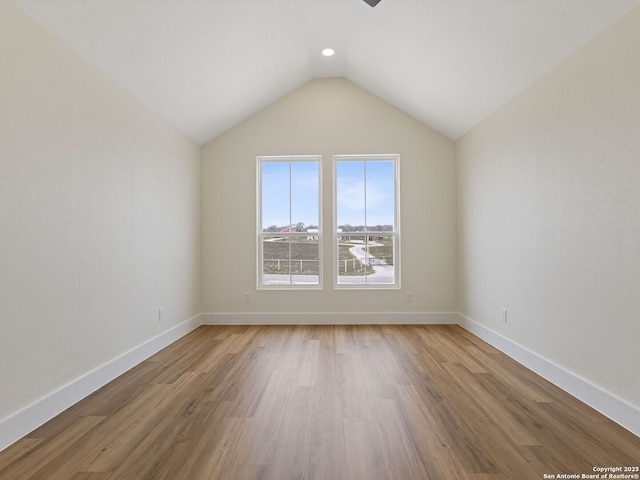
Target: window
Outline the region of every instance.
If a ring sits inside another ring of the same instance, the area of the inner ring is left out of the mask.
[[[321,200],[321,156],[303,156],[301,157],[258,157],[258,216],[258,288],[322,288],[322,255]]]
[[[398,169],[399,157],[395,155],[344,155],[334,157],[334,263],[335,269],[334,282],[335,288],[400,288],[399,267],[399,208]]]

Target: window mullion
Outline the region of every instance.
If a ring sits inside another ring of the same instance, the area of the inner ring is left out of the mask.
[[[365,233],[364,242],[365,247],[364,256],[364,283],[368,285],[368,278],[369,252],[368,237],[367,233],[368,227],[367,210],[368,212],[367,203],[367,161],[363,161],[363,168],[364,200],[364,235]]]
[[[289,168],[289,223],[289,227],[291,227],[292,223],[292,162],[289,162],[288,166]],[[289,282],[290,286],[293,282],[292,273],[292,243],[291,245],[292,236],[287,234],[288,244],[288,272]]]

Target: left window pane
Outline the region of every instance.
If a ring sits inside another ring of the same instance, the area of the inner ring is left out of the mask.
[[[306,156],[304,157],[258,157],[258,288],[319,288],[321,284],[321,248],[322,234],[320,222],[320,177],[321,156]]]

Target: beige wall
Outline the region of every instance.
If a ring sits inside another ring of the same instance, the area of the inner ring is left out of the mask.
[[[640,216],[640,92],[640,63],[633,47],[640,44],[640,12],[638,8],[469,133],[456,144],[344,79],[315,79],[204,146],[200,148],[44,31],[9,2],[0,2],[0,263],[0,420],[113,358],[202,311],[210,313],[459,312],[640,409],[639,348]],[[332,224],[331,155],[361,153],[400,153],[402,290],[333,291],[330,231]],[[256,155],[319,154],[324,156],[325,286],[321,291],[255,291]],[[508,308],[509,323],[501,322],[501,308]],[[165,321],[157,321],[157,308],[165,307]],[[413,292],[414,302],[404,302],[407,291]],[[244,292],[252,294],[253,303],[244,303]]]
[[[640,8],[637,8],[505,106],[458,142],[459,312],[640,409],[640,290],[640,63]],[[501,308],[508,308],[508,323],[501,322]]]
[[[1,1],[0,10],[0,262],[0,420],[199,312],[199,147],[153,113],[36,24],[10,2]],[[157,308],[164,307],[166,320],[158,322]]]
[[[202,291],[203,311],[208,313],[273,312],[455,312],[455,151],[453,142],[344,79],[318,79],[310,82],[204,146],[202,152]],[[331,238],[332,218],[332,154],[400,153],[402,290],[333,291]],[[256,155],[323,154],[323,219],[326,237],[323,251],[324,289],[320,291],[256,291]],[[243,292],[252,293],[253,303],[244,304]],[[414,302],[405,302],[406,291],[413,291]]]

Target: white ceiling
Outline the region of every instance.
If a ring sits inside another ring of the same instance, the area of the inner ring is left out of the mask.
[[[383,0],[375,9],[359,0],[13,0],[29,15],[198,143],[203,144],[314,77],[343,76],[451,138],[456,140],[503,104],[640,2],[640,0]],[[336,49],[335,57],[323,58],[319,52],[327,46]]]

